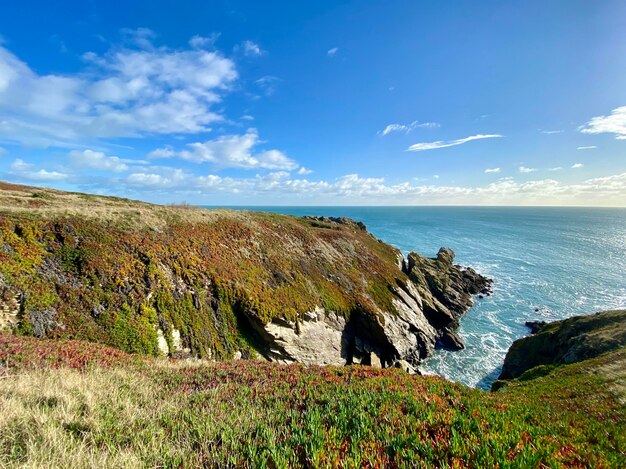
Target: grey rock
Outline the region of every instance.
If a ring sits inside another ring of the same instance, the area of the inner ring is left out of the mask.
[[[347,355],[345,351],[344,330],[346,326],[346,319],[332,312],[328,312],[321,308],[317,308],[303,316],[297,326],[294,322],[283,320],[276,320],[266,324],[255,321],[251,323],[254,328],[266,345],[266,350],[262,351],[268,359],[284,363],[290,363],[297,362],[306,364],[345,365],[347,361]]]
[[[37,337],[45,337],[48,332],[58,328],[62,328],[62,325],[57,322],[57,312],[55,308],[50,307],[45,309],[31,310],[28,312],[31,325],[32,325],[34,335]]]
[[[394,368],[398,368],[403,370],[409,374],[418,374],[418,372],[411,364],[404,360],[398,360],[394,362],[393,366]]]
[[[435,259],[429,259],[412,252],[406,260],[398,255],[398,267],[407,274],[408,278],[399,274],[396,280],[396,287],[392,288],[391,311],[379,310],[365,314],[357,310],[351,313],[348,319],[319,307],[305,313],[295,322],[282,319],[276,319],[266,324],[250,318],[250,322],[259,337],[265,358],[279,362],[329,365],[362,364],[381,367],[401,361],[414,368],[438,346],[457,351],[464,347],[462,339],[454,331],[458,324],[458,319],[473,303],[472,295],[490,286],[490,281],[472,269],[463,269],[454,264],[454,251],[442,247]],[[320,217],[312,217],[313,221],[328,223],[349,223]]]
[[[440,336],[437,341],[437,345],[441,348],[448,350],[457,351],[465,348],[462,338],[455,332],[447,328],[442,331]]]

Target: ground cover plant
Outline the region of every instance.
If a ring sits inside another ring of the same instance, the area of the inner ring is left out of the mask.
[[[241,351],[247,356],[253,353],[240,324],[251,319],[265,323],[277,317],[297,322],[302,315],[318,306],[347,317],[354,311],[375,316],[382,309],[390,310],[392,291],[399,281],[407,282],[407,276],[398,268],[398,250],[378,240],[356,223],[336,224],[274,214],[153,205],[125,199],[78,194],[0,183],[0,291],[20,334],[86,340],[102,343],[133,353],[158,355],[157,329],[161,329],[171,348],[172,330],[180,331],[184,346],[195,356],[228,358]],[[0,331],[9,321],[0,309]]]
[[[139,357],[81,341],[49,341],[3,334],[0,338],[0,466],[113,467],[415,467],[623,467],[626,462],[626,414],[622,387],[626,358],[624,350],[573,365],[562,366],[539,378],[514,381],[496,394],[479,391],[435,377],[411,376],[398,369],[382,370],[358,366],[346,367],[288,366],[250,360],[218,363],[177,361]]]

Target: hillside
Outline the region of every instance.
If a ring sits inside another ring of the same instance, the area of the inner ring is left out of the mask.
[[[462,343],[454,331],[462,314],[472,305],[472,294],[487,293],[491,282],[469,268],[454,265],[454,253],[443,248],[434,260],[412,253],[405,260],[399,251],[370,235],[362,223],[340,218],[302,218],[263,213],[202,209],[185,206],[159,206],[129,200],[6,184],[0,184],[0,327],[39,337],[79,339],[103,343],[128,352],[209,358],[258,357],[287,363],[330,364],[360,363],[387,366],[395,364],[411,370],[437,346],[460,349]]]
[[[548,376],[518,382],[495,394],[472,389],[434,377],[411,375],[397,369],[377,369],[362,366],[326,367],[264,363],[249,361],[205,363],[143,358],[85,342],[36,339],[0,334],[0,467],[416,467],[623,467],[626,463],[626,407],[619,399],[615,385],[626,378],[626,350],[622,349],[582,362],[558,367]]]

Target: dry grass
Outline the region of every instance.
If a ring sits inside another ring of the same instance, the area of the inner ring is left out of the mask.
[[[96,415],[103,402],[117,403],[117,416],[122,424],[131,425],[141,416],[145,418],[157,410],[145,405],[150,401],[146,394],[150,388],[140,376],[120,369],[105,373],[95,369],[87,373],[71,370],[42,370],[21,372],[0,382],[0,440],[5,447],[0,458],[0,466],[43,467],[141,467],[140,454],[135,448],[121,448],[116,452],[107,451],[105,447],[100,447],[87,436],[99,426],[99,420]]]
[[[214,221],[219,217],[228,214],[234,218],[240,218],[238,212],[226,210],[207,210],[191,206],[185,203],[169,205],[156,205],[128,199],[60,191],[51,189],[16,185],[0,182],[0,213],[13,214],[26,214],[46,219],[52,219],[78,216],[88,220],[93,220],[112,223],[134,229],[145,228],[162,229],[171,224],[183,221],[190,223],[201,223]]]

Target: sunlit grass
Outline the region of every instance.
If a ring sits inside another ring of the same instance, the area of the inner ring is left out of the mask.
[[[110,350],[79,342],[56,342],[0,336],[0,374],[0,466],[53,467],[191,467],[203,466],[286,467],[491,467],[622,467],[626,462],[626,411],[613,394],[607,377],[596,372],[609,362],[624,358],[624,352],[559,369],[536,380],[517,383],[498,393],[487,393],[431,377],[410,376],[397,369],[377,370],[366,367],[321,367],[287,366],[251,361],[200,364],[151,359],[138,359],[120,353],[111,359]]]

